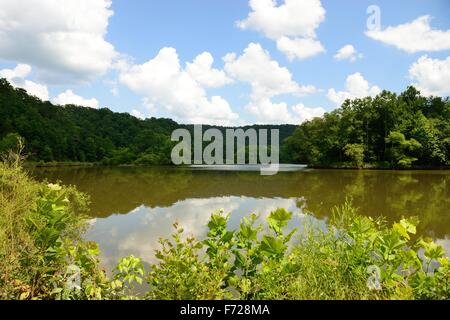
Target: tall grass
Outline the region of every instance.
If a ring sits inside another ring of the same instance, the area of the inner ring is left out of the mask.
[[[68,253],[68,249],[81,249],[85,243],[80,239],[86,224],[83,214],[87,212],[88,197],[72,187],[62,187],[50,184],[35,182],[21,166],[23,158],[20,154],[23,142],[19,141],[19,152],[10,152],[3,156],[3,162],[0,162],[0,299],[9,299],[50,298],[54,289],[61,285],[68,265],[73,261]]]
[[[8,292],[12,292],[16,288],[21,290],[26,288],[20,288],[23,283],[32,283],[34,265],[31,260],[26,262],[25,254],[31,257],[37,254],[37,249],[34,244],[32,236],[27,232],[26,219],[35,206],[37,194],[39,190],[39,185],[30,181],[26,173],[20,167],[13,164],[0,163],[0,273],[0,297],[5,298],[9,297]]]
[[[109,279],[98,263],[99,249],[97,244],[83,240],[82,236],[87,226],[86,214],[89,201],[87,195],[79,192],[73,187],[38,182],[34,180],[20,167],[23,159],[17,152],[9,152],[0,163],[0,299],[125,299],[134,298],[128,293],[130,285],[124,283],[142,282],[140,260],[131,257],[120,259],[115,275]]]

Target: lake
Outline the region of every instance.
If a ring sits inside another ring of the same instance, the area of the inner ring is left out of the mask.
[[[212,212],[219,209],[231,214],[230,225],[236,227],[242,217],[254,212],[260,214],[262,219],[272,210],[282,207],[295,213],[291,226],[300,226],[306,221],[311,220],[325,226],[332,208],[344,202],[347,197],[352,197],[361,214],[372,216],[383,216],[390,222],[411,216],[419,216],[421,223],[418,229],[419,234],[433,238],[450,252],[450,171],[389,171],[367,170],[316,170],[298,166],[284,165],[276,176],[261,176],[256,167],[244,172],[241,167],[224,166],[220,168],[200,167],[151,167],[147,168],[125,167],[109,168],[103,167],[81,168],[44,168],[32,170],[37,179],[74,185],[91,196],[91,226],[86,235],[87,239],[98,242],[101,248],[103,265],[109,270],[120,257],[133,254],[142,258],[149,263],[154,262],[154,251],[158,246],[158,238],[171,236],[173,222],[178,221],[188,233],[200,237],[205,234],[207,222]]]

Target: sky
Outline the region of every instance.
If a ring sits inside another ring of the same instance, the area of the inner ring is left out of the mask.
[[[8,79],[14,86],[26,89],[29,93],[58,105],[74,104],[94,108],[108,108],[117,112],[127,112],[139,118],[160,117],[171,118],[181,123],[200,123],[218,125],[301,123],[339,107],[345,99],[378,95],[383,89],[399,93],[414,84],[424,95],[450,96],[450,2],[446,0],[400,0],[396,1],[334,0],[167,0],[163,1],[119,0],[0,0],[0,77]]]

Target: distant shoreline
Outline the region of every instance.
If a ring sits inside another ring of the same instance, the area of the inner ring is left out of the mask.
[[[367,165],[361,168],[349,165],[308,165],[302,164],[280,163],[280,165],[302,166],[306,169],[335,170],[381,170],[390,171],[395,170],[408,171],[431,170],[441,171],[450,170],[450,166],[415,166],[408,168],[396,168],[384,166],[371,165]],[[51,162],[47,163],[29,162],[24,162],[24,168],[70,168],[77,167],[81,168],[96,167],[146,167],[175,167],[174,165],[170,164],[147,165],[137,164],[108,165],[100,163],[86,162]],[[193,165],[193,169],[200,169],[206,166],[201,165],[197,167]],[[220,169],[222,165],[218,165],[218,169]]]
[[[388,171],[393,170],[409,171],[428,170],[450,170],[450,166],[413,166],[405,168],[397,167],[382,166],[372,165],[366,165],[362,167],[353,166],[339,165],[308,165],[307,168],[312,169],[347,170],[384,170]]]

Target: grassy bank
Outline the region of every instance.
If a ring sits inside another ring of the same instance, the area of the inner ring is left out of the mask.
[[[101,275],[97,260],[93,254],[96,249],[96,245],[84,241],[80,238],[85,229],[85,223],[83,215],[86,211],[88,201],[86,196],[78,192],[72,187],[63,188],[57,185],[38,183],[32,180],[24,170],[16,163],[0,163],[0,279],[0,299],[44,299],[55,298],[64,291],[65,286],[70,276],[69,265],[79,265],[82,271],[86,287],[96,283]]]
[[[365,163],[358,166],[353,163],[349,162],[338,162],[340,163],[322,164],[316,164],[312,165],[312,164],[308,165],[308,168],[315,169],[341,169],[358,170],[362,169],[367,170],[450,170],[450,166],[446,165],[436,166],[425,166],[425,165],[405,167],[394,167],[386,163]]]
[[[21,167],[19,159],[0,164],[0,299],[450,299],[450,265],[442,247],[427,239],[414,237],[418,221],[404,219],[390,226],[383,221],[360,216],[349,202],[335,209],[326,229],[314,224],[306,225],[300,234],[295,230],[287,232],[285,228],[293,215],[283,209],[277,209],[269,215],[264,223],[254,215],[244,218],[238,228],[233,230],[228,227],[228,216],[220,212],[214,213],[208,224],[209,231],[205,239],[196,239],[184,233],[182,226],[174,225],[174,233],[170,239],[162,239],[160,249],[155,254],[159,262],[145,270],[140,259],[132,256],[121,259],[111,275],[107,276],[100,266],[98,245],[81,239],[87,225],[84,215],[89,198],[70,187],[35,182]],[[149,286],[148,293],[133,296],[133,286],[147,281]]]
[[[99,163],[85,162],[54,162],[56,161],[50,162],[46,162],[40,161],[42,162],[36,162],[28,161],[23,164],[24,169],[25,168],[45,168],[50,167],[48,168],[59,167],[91,167],[100,165]]]
[[[147,167],[170,166],[174,166],[170,164],[169,165],[159,164],[152,165],[150,164],[138,164],[134,163],[126,164],[107,164],[99,162],[58,162],[54,161],[50,162],[34,162],[28,161],[23,164],[23,168],[65,168],[78,167],[82,168],[95,167]]]
[[[317,164],[313,165],[311,164],[306,167],[313,169],[341,169],[356,170],[360,169],[371,170],[450,170],[450,166],[413,166],[406,168],[395,168],[386,163],[365,163],[360,166],[358,166],[351,162],[342,162],[338,163],[326,164],[319,165]],[[87,167],[144,167],[167,166],[174,166],[173,164],[157,165],[151,165],[133,163],[125,164],[111,165],[99,162],[73,162],[69,161],[65,162],[56,162],[58,161],[46,162],[41,161],[39,162],[28,161],[23,163],[23,168],[42,168]]]
[[[98,244],[83,240],[82,236],[87,227],[86,213],[88,206],[88,196],[79,192],[73,187],[63,187],[53,184],[35,182],[20,165],[18,157],[7,163],[0,162],[0,299],[110,299],[127,298],[126,289],[123,285],[124,278],[119,270],[113,277],[108,278],[100,266]],[[126,258],[118,266],[129,262]]]

